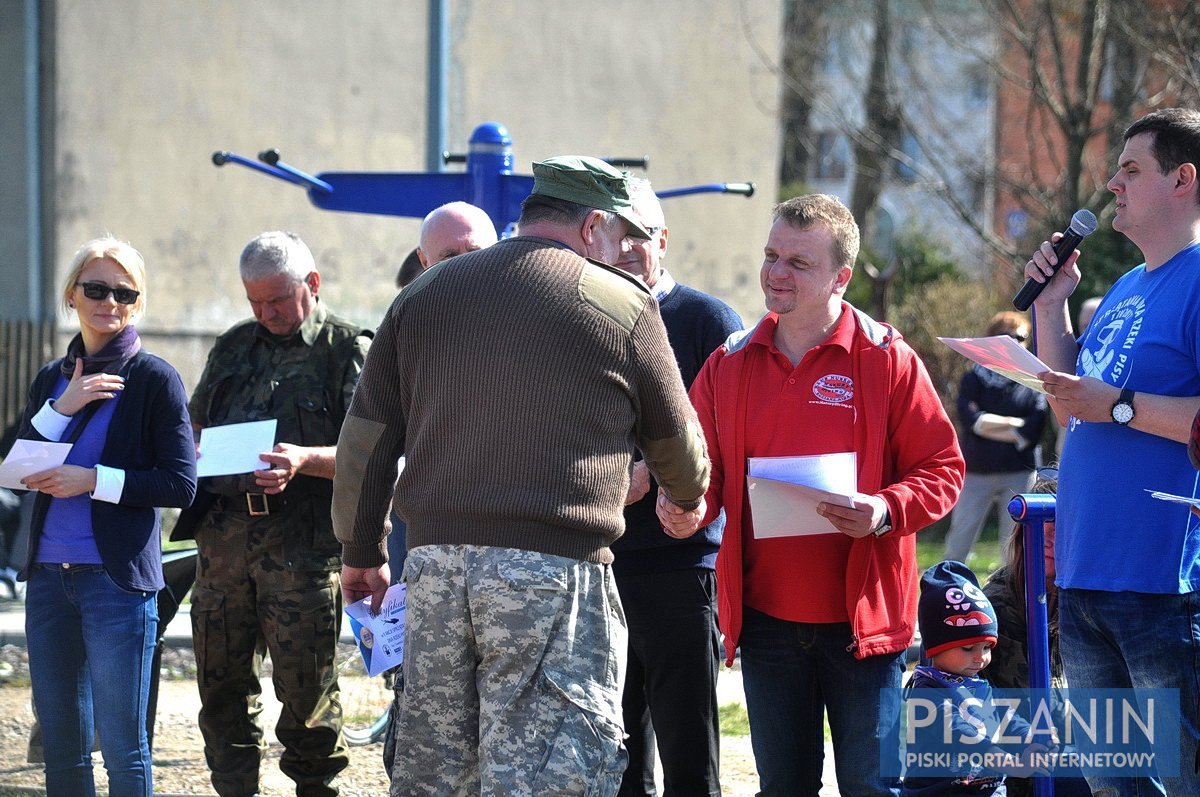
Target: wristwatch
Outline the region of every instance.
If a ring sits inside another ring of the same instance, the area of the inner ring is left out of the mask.
[[[890,509],[885,511],[885,514],[881,520],[880,525],[872,531],[872,534],[877,537],[882,537],[893,529],[890,517]]]
[[[1126,426],[1135,418],[1135,410],[1133,405],[1134,391],[1127,388],[1123,388],[1117,401],[1112,405],[1111,412],[1111,416],[1114,422],[1120,425]]]

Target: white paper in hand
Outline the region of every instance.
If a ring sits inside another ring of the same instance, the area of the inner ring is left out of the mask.
[[[20,480],[26,476],[61,466],[72,446],[68,443],[46,442],[22,439],[17,439],[13,444],[11,451],[0,466],[0,487],[16,490],[27,490]]]
[[[386,592],[382,606],[377,616],[371,614],[371,596],[344,607],[369,676],[375,676],[402,663],[403,657],[406,610],[406,584],[394,584]]]
[[[830,521],[816,512],[817,505],[824,502],[847,507],[853,507],[853,495],[857,493],[857,476],[856,455],[853,451],[807,456],[750,458],[747,479],[755,539],[840,533]]]
[[[1041,393],[1046,394],[1044,385],[1036,375],[1051,369],[1022,345],[1007,335],[977,338],[957,338],[939,337],[938,340],[965,357],[998,374]]]
[[[240,474],[267,469],[270,465],[259,458],[260,454],[273,450],[277,423],[275,419],[202,428],[197,463],[197,477],[203,477]]]

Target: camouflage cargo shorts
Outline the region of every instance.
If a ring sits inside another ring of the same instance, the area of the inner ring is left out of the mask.
[[[625,620],[610,567],[522,550],[474,546],[422,546],[410,552],[403,573],[409,592],[404,665],[405,682],[391,792],[392,796],[448,794],[513,795],[616,795],[626,763],[621,707],[627,637]]]

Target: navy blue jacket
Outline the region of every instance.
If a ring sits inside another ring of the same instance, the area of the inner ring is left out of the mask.
[[[975,364],[961,379],[957,405],[961,428],[959,442],[969,473],[1008,473],[1034,470],[1037,447],[1045,428],[1047,406],[1044,395]],[[977,434],[971,429],[981,413],[993,413],[998,415],[1023,418],[1026,425],[1017,432],[1028,444],[1019,450],[1015,444],[988,439]]]
[[[193,500],[196,489],[195,447],[185,390],[177,371],[164,360],[141,350],[119,372],[126,384],[109,425],[99,463],[126,471],[120,504],[91,501],[93,533],[105,570],[117,585],[131,591],[155,592],[163,587],[161,559],[161,522],[158,507],[187,507]],[[41,368],[32,385],[19,436],[28,439],[43,440],[30,421],[50,396],[61,373],[61,358]],[[40,492],[34,504],[29,550],[21,578],[25,579],[35,558],[51,497]]]
[[[657,485],[652,479],[649,494],[625,509],[626,532],[611,546],[616,558],[613,568],[619,573],[666,572],[685,569],[713,569],[725,526],[724,514],[686,540],[675,539],[663,532],[655,511]],[[733,333],[743,328],[742,319],[730,306],[715,297],[678,283],[660,302],[660,312],[685,386],[690,388],[708,357]]]

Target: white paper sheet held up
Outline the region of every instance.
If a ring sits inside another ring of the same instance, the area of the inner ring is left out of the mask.
[[[15,442],[9,454],[0,465],[0,487],[18,490],[28,490],[19,480],[23,477],[62,465],[72,446],[68,443],[48,442],[20,439]]]
[[[406,614],[406,584],[394,584],[387,590],[379,613],[372,616],[370,609],[372,600],[371,596],[344,607],[369,676],[375,676],[401,663],[403,659],[404,637]]]
[[[202,477],[240,474],[270,468],[269,464],[260,459],[258,455],[273,450],[277,420],[265,420],[204,428],[201,432],[199,455],[197,461],[197,476]]]
[[[1146,492],[1150,493],[1151,497],[1157,499],[1175,503],[1185,504],[1194,510],[1200,510],[1200,498],[1193,498],[1171,494],[1159,491],[1156,491],[1144,488]]]
[[[852,497],[857,491],[857,475],[856,456],[854,452],[796,457],[750,458],[747,478],[755,539],[840,533],[832,523],[816,512],[817,504],[826,502],[848,507],[854,506]]]
[[[1037,374],[1051,369],[1028,350],[1014,339],[1005,335],[977,338],[956,338],[938,337],[940,341],[958,353],[994,372],[1043,394],[1046,393],[1042,381],[1036,378]]]

